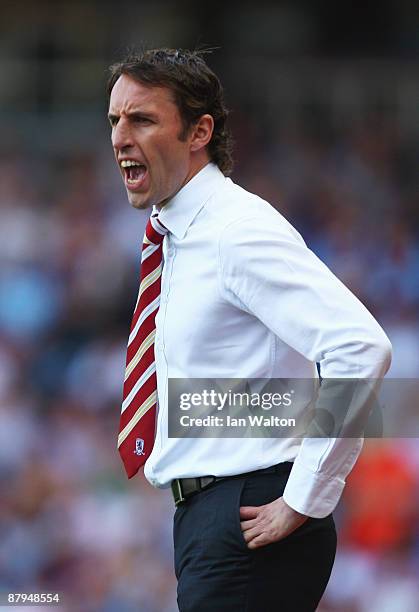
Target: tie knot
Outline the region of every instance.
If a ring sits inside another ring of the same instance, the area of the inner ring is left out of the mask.
[[[149,219],[146,228],[145,234],[144,241],[156,245],[162,244],[164,237],[168,232],[168,230],[159,220],[157,215],[152,215]]]

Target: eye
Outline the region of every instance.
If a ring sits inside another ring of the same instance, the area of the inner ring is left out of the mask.
[[[153,122],[150,118],[140,115],[134,115],[133,118],[134,123],[146,125],[153,123]]]

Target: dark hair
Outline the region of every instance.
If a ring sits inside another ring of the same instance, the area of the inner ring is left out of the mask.
[[[207,146],[208,152],[212,161],[216,163],[226,176],[230,174],[233,166],[232,153],[232,136],[226,125],[228,111],[224,103],[222,86],[217,76],[207,65],[202,56],[205,51],[191,51],[180,49],[162,49],[146,50],[136,54],[131,54],[123,60],[110,66],[110,77],[108,83],[109,96],[115,83],[120,76],[126,74],[144,85],[168,87],[172,92],[184,126],[180,138],[185,138],[190,127],[204,114],[210,114],[214,120],[214,130],[210,141]]]

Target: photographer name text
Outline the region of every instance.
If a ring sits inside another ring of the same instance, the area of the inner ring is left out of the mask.
[[[188,415],[182,415],[179,420],[180,425],[185,428],[198,427],[234,427],[296,427],[296,420],[293,418],[283,418],[276,416],[250,415],[238,418],[227,415],[225,417],[212,415],[201,418],[197,417],[192,417]]]

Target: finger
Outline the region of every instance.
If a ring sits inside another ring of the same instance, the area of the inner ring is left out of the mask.
[[[272,543],[270,539],[267,537],[266,533],[262,533],[247,542],[249,550],[250,549],[254,549],[262,547],[267,545],[268,544]],[[250,532],[245,532],[248,533]]]
[[[259,511],[259,507],[240,507],[240,518],[245,520],[248,519],[253,519],[257,517]]]
[[[241,523],[241,527],[242,531],[245,531],[254,527],[257,523],[257,519],[253,519],[253,520],[242,521]]]
[[[262,535],[263,532],[259,525],[253,528],[243,532],[243,536],[246,542],[247,543],[248,543]]]

